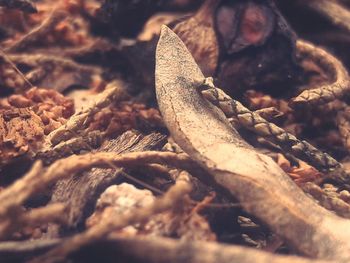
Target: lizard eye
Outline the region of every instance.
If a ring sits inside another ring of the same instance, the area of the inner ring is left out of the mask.
[[[273,30],[274,20],[274,15],[270,9],[264,6],[260,5],[252,4],[248,4],[244,11],[241,19],[240,28],[240,34],[241,38],[245,40],[247,43],[255,45],[263,43],[269,37]]]
[[[251,1],[241,2],[231,4],[224,4],[219,7],[216,16],[216,24],[219,35],[228,54],[231,54],[239,51],[249,46],[258,46],[264,44],[273,31],[275,22],[275,15],[269,6]]]

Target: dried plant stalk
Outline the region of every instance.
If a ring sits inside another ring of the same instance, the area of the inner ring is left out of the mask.
[[[87,150],[85,151],[90,151],[95,148],[101,145],[104,137],[104,133],[97,131],[92,131],[80,137],[75,137],[62,142],[47,150],[42,150],[37,154],[37,158],[41,159],[46,163],[50,163],[55,160],[74,154],[78,154],[82,151]]]
[[[107,248],[108,253],[112,253],[117,258],[125,257],[130,260],[134,259],[141,262],[158,263],[178,262],[195,263],[199,262],[204,263],[229,263],[233,262],[248,263],[254,262],[265,263],[331,263],[331,261],[327,261],[301,258],[296,256],[275,255],[266,252],[244,247],[222,244],[211,242],[202,242],[194,241],[188,242],[160,237],[155,238],[139,237],[109,237],[108,239],[101,241],[105,244],[110,244],[114,251],[111,251]],[[60,239],[54,239],[50,240],[39,240],[15,242],[4,242],[0,243],[0,256],[5,255],[10,258],[15,257],[22,254],[24,259],[26,255],[37,255],[39,252],[46,251],[64,241]]]
[[[156,53],[156,89],[158,102],[166,125],[170,131],[177,144],[211,175],[209,179],[224,188],[239,200],[245,210],[258,218],[302,254],[315,258],[334,260],[341,262],[346,262],[350,260],[350,243],[348,239],[350,223],[346,220],[334,215],[317,204],[305,194],[271,158],[257,152],[241,138],[237,132],[231,127],[223,113],[203,98],[196,89],[196,85],[200,80],[204,81],[204,77],[191,55],[181,40],[167,27],[163,26]]]
[[[26,48],[33,43],[34,43],[39,40],[52,30],[55,26],[65,18],[67,17],[67,13],[63,11],[58,9],[54,9],[46,19],[37,27],[32,30],[14,43],[8,48],[4,51],[11,52],[16,52],[24,50]]]
[[[307,57],[312,59],[316,61],[325,71],[330,73],[330,75],[334,82],[330,84],[324,85],[318,88],[312,88],[304,91],[290,102],[293,107],[301,105],[312,106],[317,105],[321,105],[340,98],[347,92],[350,90],[350,85],[349,76],[347,71],[342,62],[330,54],[326,51],[307,42],[298,39],[297,44],[297,49],[301,57]]]
[[[120,177],[125,176],[125,169],[117,167],[113,169],[102,169],[96,168],[82,173],[78,173],[73,177],[61,180],[56,183],[51,195],[51,199],[50,203],[64,203],[67,207],[66,213],[67,217],[67,223],[64,227],[58,226],[59,229],[73,228],[83,223],[86,218],[86,212],[88,211],[91,204],[95,203],[96,199],[102,189],[105,189],[109,186],[118,182]],[[105,142],[102,146],[95,150],[98,152],[112,152],[116,154],[121,154],[129,152],[140,152],[160,149],[165,136],[153,133],[146,136],[129,131],[115,139],[111,139]],[[57,233],[57,226],[50,225],[47,234],[54,237]]]
[[[86,65],[80,64],[69,58],[66,58],[53,55],[41,54],[34,54],[24,53],[19,54],[15,53],[13,54],[9,54],[5,56],[4,54],[0,54],[6,61],[10,61],[16,64],[24,64],[33,67],[41,67],[45,65],[51,65],[67,69],[75,70],[79,72],[85,73],[96,74],[102,74],[102,69],[96,66]]]
[[[35,193],[45,190],[50,184],[62,179],[72,176],[78,172],[93,168],[93,167],[110,168],[111,165],[119,167],[134,165],[139,165],[151,163],[166,163],[172,165],[181,167],[184,169],[191,169],[191,167],[195,166],[186,154],[173,154],[175,153],[145,151],[141,153],[137,152],[119,155],[115,153],[106,153],[102,152],[77,156],[74,155],[57,161],[44,170],[40,161],[36,162],[29,173],[22,178],[18,180],[13,184],[0,192],[0,200],[1,204],[0,211],[0,220],[8,219],[10,209],[17,209],[26,200]]]
[[[230,263],[234,262],[245,263],[257,262],[262,263],[313,263],[330,262],[310,259],[304,259],[300,257],[276,255],[254,249],[244,247],[208,242],[193,242],[189,243],[165,238],[158,238],[154,239],[144,238],[115,238],[115,244],[117,248],[117,251],[128,258],[137,259],[144,262],[157,263],[179,262],[194,263],[200,262],[203,263]]]
[[[24,227],[28,226],[30,227],[37,226],[50,222],[64,223],[66,221],[65,216],[65,206],[62,204],[55,203],[57,204],[52,204],[41,208],[37,208],[27,212],[15,211],[11,211],[11,216],[5,220],[0,222],[0,239],[4,239],[9,238],[12,233],[19,230]]]
[[[107,85],[107,86],[103,92],[97,95],[95,99],[91,101],[82,109],[73,115],[65,125],[55,130],[46,137],[48,148],[52,147],[49,145],[55,145],[65,140],[70,139],[75,136],[78,131],[82,131],[89,125],[90,117],[111,103],[120,100],[122,100],[127,97],[127,95],[123,87],[123,83],[116,81]]]
[[[97,240],[100,240],[108,235],[111,231],[123,228],[133,224],[147,221],[151,216],[171,209],[179,205],[190,192],[192,188],[190,182],[188,174],[186,172],[182,172],[178,178],[175,185],[170,188],[162,197],[158,198],[155,202],[148,206],[146,206],[122,215],[118,218],[110,218],[106,219],[82,233],[74,236],[43,256],[35,259],[30,263],[39,262],[53,262],[53,257],[57,262],[60,258],[62,260],[72,252],[85,245]]]
[[[331,0],[313,0],[304,2],[302,3],[305,4],[325,17],[335,25],[340,27],[350,32],[350,12],[347,8],[342,5],[337,1]]]
[[[257,113],[251,111],[245,107],[239,102],[233,99],[220,89],[214,87],[211,79],[207,78],[205,82],[200,87],[205,98],[218,107],[224,112],[227,118],[235,118],[240,125],[256,133],[261,136],[271,139],[281,147],[285,151],[295,155],[301,159],[309,162],[322,171],[328,171],[341,166],[336,160],[326,153],[324,153],[305,141],[300,140],[276,125],[267,121]]]

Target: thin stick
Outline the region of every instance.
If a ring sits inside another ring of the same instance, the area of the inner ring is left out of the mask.
[[[29,86],[29,87],[33,88],[34,86],[28,79],[19,69],[16,65],[2,49],[0,47],[0,54],[6,62],[8,62],[10,65],[19,75]]]
[[[89,123],[91,116],[105,107],[116,101],[121,100],[127,97],[126,91],[122,88],[123,86],[118,80],[109,84],[103,92],[97,95],[95,99],[90,101],[87,105],[84,105],[84,108],[79,111],[72,116],[70,118],[65,125],[55,130],[49,134],[46,138],[47,144],[49,149],[51,145],[56,145],[61,142],[70,139],[75,136],[77,132],[85,129]]]
[[[5,51],[10,52],[16,52],[21,51],[28,47],[30,45],[36,42],[46,35],[48,33],[60,22],[65,18],[67,17],[67,13],[61,10],[55,9],[54,9],[44,21],[37,27],[36,27],[22,37],[14,43],[8,48],[5,49]]]
[[[119,259],[123,256],[130,258],[136,259],[141,262],[158,263],[180,262],[193,263],[218,263],[230,263],[234,262],[247,263],[255,262],[264,263],[330,263],[330,261],[319,260],[286,255],[278,255],[251,248],[240,246],[223,244],[212,242],[188,241],[184,241],[161,237],[111,237],[106,240],[111,246],[107,246],[116,249],[112,251],[108,250],[108,252],[114,253],[115,257]],[[40,240],[9,242],[4,242],[0,243],[0,258],[3,254],[11,258],[12,254],[15,257],[19,255],[24,257],[27,255],[36,255],[41,252],[49,249],[65,241],[61,239],[53,239],[51,240]]]
[[[55,204],[51,204],[44,207],[36,208],[31,210],[27,212],[11,211],[13,215],[6,220],[0,223],[0,239],[4,240],[10,236],[13,232],[27,226],[33,227],[34,226],[39,226],[48,222],[59,223],[65,222],[65,205],[57,203]]]
[[[350,11],[345,7],[338,2],[333,0],[309,0],[307,1],[302,1],[304,5],[305,4],[326,18],[335,25],[340,27],[344,29],[349,32],[350,32]]]
[[[56,161],[43,172],[41,162],[36,162],[29,173],[4,190],[0,192],[0,203],[2,204],[0,208],[0,219],[7,218],[9,211],[18,207],[26,200],[35,193],[45,190],[51,184],[60,179],[63,179],[82,171],[90,169],[94,167],[105,168],[110,168],[111,164],[115,167],[120,167],[134,165],[139,165],[151,163],[165,163],[186,169],[190,169],[196,166],[186,154],[179,154],[164,152],[146,151],[140,153],[136,152],[119,155],[115,153],[104,153],[106,152],[93,153],[77,156],[75,155]]]
[[[38,262],[57,262],[65,259],[67,255],[83,246],[93,242],[93,241],[100,240],[107,236],[111,231],[123,228],[133,224],[147,221],[151,216],[168,210],[179,204],[190,192],[192,188],[186,172],[182,172],[179,177],[174,186],[171,187],[163,196],[159,198],[153,203],[146,207],[135,209],[128,213],[117,218],[109,218],[104,220],[91,228],[80,234],[78,234],[67,240],[65,242],[43,256],[31,261],[31,263]]]
[[[32,67],[40,67],[44,65],[50,64],[54,66],[57,66],[62,68],[76,70],[82,72],[86,72],[92,74],[102,74],[102,69],[96,66],[86,65],[80,64],[69,58],[65,58],[52,55],[38,54],[34,54],[25,53],[21,54],[7,54],[8,59],[15,63],[25,64]]]

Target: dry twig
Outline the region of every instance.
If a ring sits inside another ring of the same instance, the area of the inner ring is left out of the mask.
[[[113,102],[120,100],[122,100],[128,96],[123,88],[122,83],[116,81],[109,84],[102,93],[98,94],[94,100],[90,101],[88,105],[84,105],[84,108],[79,111],[73,115],[65,125],[57,129],[49,134],[46,139],[47,140],[48,148],[51,148],[51,145],[56,145],[62,141],[70,139],[76,135],[79,131],[83,131],[88,125],[91,117],[96,113]]]
[[[18,231],[24,227],[28,226],[31,227],[50,222],[63,223],[66,221],[64,211],[65,213],[65,206],[61,204],[56,203],[40,208],[33,209],[27,212],[23,212],[18,209],[14,211],[11,211],[6,220],[0,222],[0,239],[4,239],[9,237],[14,231]]]
[[[20,54],[8,54],[5,59],[11,61],[16,64],[24,64],[33,67],[43,67],[48,65],[50,66],[54,66],[70,70],[75,70],[82,73],[98,74],[102,74],[102,69],[96,66],[86,65],[80,64],[69,58],[59,57],[54,55],[38,54],[34,54],[22,53]],[[0,54],[2,58],[5,55]]]
[[[10,47],[5,49],[6,52],[16,52],[21,51],[27,48],[32,44],[38,41],[48,33],[60,22],[65,18],[67,17],[67,13],[63,11],[58,9],[54,9],[44,21],[37,27],[33,29],[18,40],[13,43]]]
[[[116,258],[120,259],[125,257],[129,260],[134,259],[141,262],[158,263],[178,262],[195,263],[199,262],[204,263],[229,263],[233,262],[248,263],[252,262],[267,263],[330,263],[333,261],[328,261],[308,259],[294,256],[277,255],[249,248],[230,245],[220,244],[212,242],[187,242],[160,237],[155,238],[125,237],[110,237],[102,241],[102,244],[108,254],[112,253]],[[4,255],[10,258],[19,259],[28,255],[36,255],[58,245],[65,241],[61,239],[54,239],[50,240],[40,240],[16,242],[4,242],[0,243],[0,257]],[[99,246],[99,241],[93,244]]]
[[[51,184],[60,179],[63,179],[72,176],[78,172],[96,167],[106,168],[110,168],[110,164],[119,167],[134,165],[139,165],[151,163],[165,163],[186,169],[190,169],[194,165],[193,163],[186,154],[173,154],[175,153],[145,151],[140,153],[137,152],[119,155],[114,153],[106,153],[102,152],[77,156],[75,155],[56,161],[44,171],[40,161],[36,162],[29,173],[22,178],[18,180],[13,184],[0,192],[0,201],[2,205],[0,208],[0,219],[6,219],[12,209],[16,209],[23,204],[23,202],[35,193],[46,189]]]
[[[136,209],[126,214],[122,215],[118,218],[107,218],[98,224],[91,228],[81,234],[76,235],[43,256],[31,261],[32,263],[37,262],[57,262],[63,259],[72,252],[85,245],[97,240],[100,240],[108,235],[111,231],[123,228],[129,225],[146,221],[153,215],[166,211],[175,207],[191,192],[191,185],[188,176],[186,172],[182,172],[175,185],[168,190],[165,194],[150,205],[142,208]]]
[[[305,4],[325,17],[335,25],[340,27],[344,29],[349,32],[350,32],[350,12],[347,8],[342,5],[337,1],[331,0],[312,0],[310,1],[302,1],[303,4]]]

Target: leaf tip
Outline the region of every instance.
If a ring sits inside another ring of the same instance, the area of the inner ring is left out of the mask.
[[[160,35],[166,35],[164,34],[170,33],[168,32],[172,30],[166,25],[162,25],[161,27],[161,31]]]

